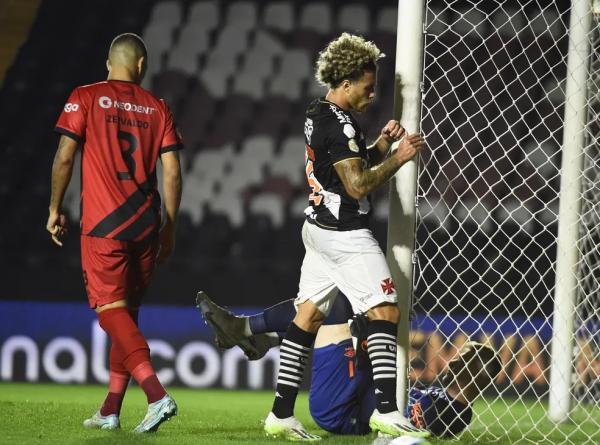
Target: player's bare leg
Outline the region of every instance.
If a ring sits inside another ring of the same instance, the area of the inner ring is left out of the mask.
[[[396,398],[396,348],[397,326],[400,316],[399,310],[395,304],[383,304],[373,308],[366,313],[370,321],[368,328],[368,337],[367,341],[369,357],[372,365],[375,390],[376,407],[370,419],[369,424],[372,430],[395,436],[405,435],[415,437],[430,437],[430,432],[416,428],[402,414],[398,409]]]

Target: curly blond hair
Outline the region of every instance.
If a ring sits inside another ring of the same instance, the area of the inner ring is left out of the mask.
[[[344,33],[336,39],[330,42],[324,50],[319,53],[319,57],[316,64],[316,72],[315,76],[318,82],[324,86],[334,89],[344,80],[356,81],[363,75],[364,71],[374,71],[377,67],[377,61],[381,58],[385,56],[373,42],[367,41],[361,36]]]

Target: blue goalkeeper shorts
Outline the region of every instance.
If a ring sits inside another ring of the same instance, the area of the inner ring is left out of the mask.
[[[339,343],[314,349],[312,364],[311,383],[309,398],[310,413],[317,424],[324,430],[337,434],[362,435],[370,433],[369,419],[375,407],[373,380],[370,367],[357,367],[355,350],[350,339]]]

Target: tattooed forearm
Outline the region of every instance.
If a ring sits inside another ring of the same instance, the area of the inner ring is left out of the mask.
[[[388,181],[398,170],[402,164],[396,157],[391,157],[374,167],[367,169],[362,169],[362,160],[358,159],[349,159],[335,164],[335,168],[343,183],[347,192],[355,199],[359,199],[367,195]]]

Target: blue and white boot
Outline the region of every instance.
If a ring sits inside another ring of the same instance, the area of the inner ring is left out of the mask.
[[[132,431],[139,433],[156,432],[161,424],[177,414],[177,406],[173,398],[167,394],[161,399],[148,405],[147,413],[142,422]]]

